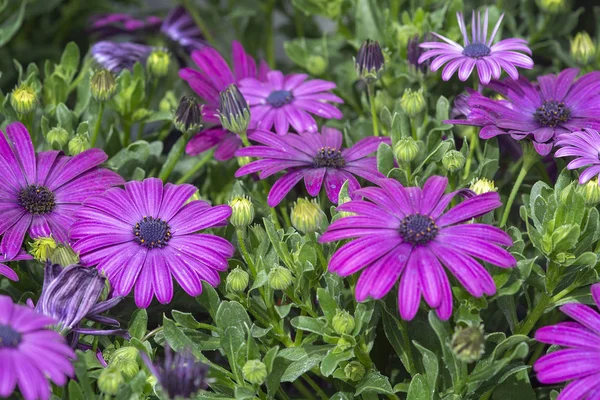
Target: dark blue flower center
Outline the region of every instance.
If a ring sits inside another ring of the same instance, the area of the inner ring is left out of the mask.
[[[21,341],[21,334],[15,330],[11,327],[7,325],[0,324],[0,349],[5,348],[14,348],[18,346]]]
[[[43,215],[51,212],[56,206],[54,193],[44,186],[30,185],[19,191],[17,203],[30,213],[36,215]]]
[[[489,47],[484,44],[480,43],[471,43],[464,48],[462,54],[468,57],[475,58],[480,58],[489,55],[491,51]]]
[[[165,221],[151,217],[144,217],[141,221],[136,224],[133,230],[135,237],[135,241],[141,245],[150,249],[159,248],[166,246],[171,237],[171,233],[169,225]]]
[[[278,108],[290,103],[294,99],[293,95],[290,91],[284,90],[279,90],[271,93],[267,98],[267,102],[273,107]]]
[[[346,162],[342,155],[341,151],[334,148],[326,147],[322,147],[314,158],[313,163],[314,167],[319,168],[323,167],[334,168],[341,168],[345,166]]]
[[[571,111],[567,108],[563,102],[559,102],[555,100],[547,100],[543,102],[541,107],[537,108],[534,115],[538,122],[544,126],[553,127],[570,120]]]
[[[407,215],[400,223],[399,231],[405,242],[415,245],[420,244],[426,244],[435,238],[439,230],[434,220],[430,216],[418,214]]]

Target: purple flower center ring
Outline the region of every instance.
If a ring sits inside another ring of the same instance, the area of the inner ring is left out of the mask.
[[[20,190],[17,201],[20,206],[21,206],[30,213],[36,215],[41,215],[50,213],[56,206],[54,193],[44,186],[34,185],[30,185]]]
[[[328,147],[322,147],[314,158],[313,163],[316,168],[324,167],[333,168],[343,168],[346,164],[345,160],[340,150],[334,148]]]
[[[404,241],[413,245],[426,244],[433,240],[437,235],[439,229],[435,223],[434,219],[426,215],[417,214],[407,215],[400,223],[399,231]]]
[[[554,127],[562,123],[569,121],[570,119],[571,112],[569,108],[565,106],[564,102],[560,102],[555,100],[546,100],[540,107],[536,109],[534,116],[540,124],[551,127]]]
[[[5,348],[16,348],[20,344],[21,340],[21,334],[15,330],[11,327],[7,325],[0,324],[0,349]]]
[[[150,249],[157,248],[162,248],[167,245],[167,243],[171,237],[171,233],[169,225],[164,220],[151,217],[143,217],[143,219],[135,225],[133,231],[136,237],[134,240],[142,246]]]
[[[274,107],[278,108],[291,103],[294,98],[292,92],[285,90],[278,90],[271,92],[267,98],[267,103]]]
[[[487,56],[491,53],[491,49],[487,45],[480,43],[473,43],[466,45],[462,53],[462,54],[468,57],[475,58],[479,58]]]

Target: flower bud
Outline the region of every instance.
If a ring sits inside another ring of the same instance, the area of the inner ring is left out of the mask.
[[[150,75],[157,78],[163,77],[167,75],[168,73],[170,62],[170,56],[168,52],[163,50],[154,50],[148,57],[146,64],[147,69]]]
[[[160,101],[159,104],[159,111],[166,112],[172,112],[172,110],[176,109],[178,105],[178,101],[175,96],[174,92],[170,90],[168,90]]]
[[[384,70],[385,59],[381,48],[378,42],[368,39],[363,42],[363,43],[359,50],[355,59],[355,67],[358,77],[363,80],[368,84],[372,83],[380,78]]]
[[[305,198],[299,198],[293,206],[291,213],[291,222],[295,229],[303,233],[313,233],[319,229],[325,216],[323,212],[315,200],[309,200]]]
[[[495,192],[499,189],[495,185],[494,181],[486,178],[481,178],[472,181],[470,185],[470,189],[478,195],[491,192]]]
[[[541,10],[551,14],[557,14],[566,9],[566,0],[537,0],[536,2],[538,6]]]
[[[593,178],[585,184],[577,187],[578,192],[584,196],[586,205],[590,206],[594,206],[600,203],[600,188],[599,183],[597,178]]]
[[[241,157],[237,157],[237,162],[239,167],[242,167],[252,162],[252,158],[247,156],[243,156]]]
[[[452,338],[451,345],[453,353],[457,356],[457,358],[464,362],[469,363],[479,360],[484,353],[485,347],[485,339],[482,325],[478,327],[473,327],[459,328],[454,334]]]
[[[244,196],[237,196],[228,203],[232,210],[230,221],[233,226],[237,228],[244,228],[251,224],[254,218],[254,207],[252,201],[248,197]]]
[[[415,159],[419,152],[419,147],[417,142],[413,138],[409,137],[405,137],[398,141],[395,146],[393,150],[397,160],[400,162],[410,163]]]
[[[178,107],[173,117],[173,121],[175,128],[183,133],[191,133],[199,130],[202,126],[202,109],[195,98],[190,96],[183,96],[180,100]]]
[[[98,378],[97,383],[98,387],[103,394],[110,395],[116,395],[118,391],[120,386],[124,383],[124,379],[121,372],[115,370],[111,368],[108,368],[103,370]]]
[[[451,172],[455,172],[460,170],[464,167],[466,159],[463,154],[458,151],[454,150],[450,150],[442,157],[442,164],[447,170]]]
[[[328,60],[322,56],[316,55],[312,55],[307,58],[306,68],[309,73],[314,76],[319,76],[326,72],[328,65]]]
[[[344,368],[344,373],[347,379],[356,382],[361,380],[364,376],[366,371],[364,366],[360,362],[356,361],[350,361]]]
[[[423,93],[423,87],[416,91],[411,90],[413,89],[408,88],[404,92],[399,103],[404,111],[409,117],[413,118],[419,115],[424,111],[426,106],[426,102]]]
[[[221,123],[224,128],[234,133],[241,135],[245,135],[250,121],[250,110],[247,102],[242,94],[236,85],[232,84],[220,92],[219,110],[219,118]]]
[[[259,360],[248,360],[242,368],[242,373],[245,380],[254,385],[260,385],[264,382],[268,375],[266,365]]]
[[[76,134],[74,138],[71,139],[68,143],[68,149],[70,156],[74,156],[83,152],[91,148],[91,145],[87,134]]]
[[[117,89],[117,85],[116,80],[114,76],[109,70],[105,69],[101,69],[96,71],[92,77],[90,83],[90,89],[92,97],[97,100],[102,102],[110,100],[115,94]]]
[[[47,133],[46,138],[47,143],[51,145],[54,148],[60,149],[68,143],[69,137],[69,132],[63,128],[59,126],[53,128]]]
[[[291,285],[293,281],[293,277],[291,273],[288,269],[277,265],[272,267],[268,274],[268,283],[271,288],[275,290],[285,290]]]
[[[57,247],[56,241],[51,237],[39,237],[30,242],[31,249],[30,253],[35,259],[39,261],[44,262],[51,258],[52,255]]]
[[[10,103],[12,107],[17,113],[22,114],[28,114],[34,110],[38,99],[37,94],[34,88],[30,85],[25,83],[21,83],[13,90],[10,99]]]
[[[125,380],[129,380],[133,378],[139,371],[139,365],[137,360],[139,352],[135,347],[131,346],[126,346],[118,349],[113,353],[111,359],[110,364],[110,368],[120,372]]]
[[[349,334],[354,330],[355,326],[355,321],[352,315],[346,311],[337,310],[335,315],[332,320],[332,326],[334,330],[338,335]]]
[[[78,264],[80,260],[78,255],[74,251],[72,248],[67,245],[59,244],[50,257],[51,262],[54,264],[58,264],[64,267],[69,265]]]
[[[249,281],[249,275],[246,271],[239,267],[238,266],[227,275],[226,284],[228,289],[234,292],[243,292],[247,288]]]
[[[581,65],[586,65],[593,61],[595,57],[596,53],[596,48],[591,38],[587,32],[583,31],[576,34],[575,38],[570,40],[570,49],[571,55],[575,61]]]

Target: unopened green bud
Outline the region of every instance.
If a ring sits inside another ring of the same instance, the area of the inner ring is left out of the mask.
[[[537,0],[536,2],[541,10],[551,14],[556,14],[561,12],[566,9],[566,0]]]
[[[51,145],[53,148],[60,149],[68,143],[69,137],[69,132],[63,128],[59,126],[53,128],[47,133],[46,138],[47,143]]]
[[[175,128],[183,133],[190,133],[198,131],[202,126],[202,108],[194,97],[188,96],[183,96],[181,99],[173,117],[173,121]]]
[[[309,200],[305,198],[299,198],[293,206],[291,213],[291,221],[294,228],[303,233],[312,233],[316,231],[320,228],[325,216],[318,203],[314,200]]]
[[[163,50],[154,50],[148,57],[146,64],[147,69],[150,75],[157,78],[163,77],[167,75],[169,69],[170,61],[170,56],[168,52]]]
[[[570,45],[571,45],[570,49],[571,55],[575,61],[582,65],[587,65],[595,59],[596,52],[596,48],[591,38],[587,32],[583,31],[576,34],[575,38],[571,39]]]
[[[117,89],[117,85],[116,80],[114,76],[109,70],[105,69],[101,69],[96,71],[92,77],[90,83],[90,91],[93,98],[99,101],[107,101],[111,99],[115,94]]]
[[[231,84],[221,91],[219,97],[219,118],[223,127],[228,130],[239,135],[245,135],[250,121],[250,110],[247,102],[238,88],[235,84]]]
[[[599,183],[597,177],[587,182],[586,184],[578,186],[578,191],[584,196],[586,205],[590,206],[594,206],[600,203],[600,188]]]
[[[76,134],[74,138],[71,139],[68,143],[68,148],[69,154],[73,156],[81,153],[91,148],[91,145],[87,134]]]
[[[30,244],[31,248],[30,253],[36,260],[43,262],[47,261],[51,257],[58,245],[55,240],[51,237],[40,237],[33,240]]]
[[[238,266],[227,275],[226,284],[228,289],[234,292],[240,292],[244,291],[247,287],[249,282],[249,275],[246,271],[239,267]]]
[[[171,112],[176,109],[178,105],[178,101],[173,91],[169,90],[165,94],[159,103],[159,111],[166,112]]]
[[[80,260],[78,254],[70,247],[68,245],[58,244],[57,248],[54,251],[50,257],[51,262],[54,264],[58,264],[62,266],[66,266],[76,264],[78,264]]]
[[[139,351],[135,347],[131,346],[126,346],[118,349],[114,352],[111,358],[110,367],[121,373],[125,380],[129,380],[133,378],[139,371],[138,357]]]
[[[349,334],[354,330],[355,326],[355,321],[352,315],[346,311],[337,310],[335,315],[332,320],[332,326],[334,330],[338,335]]]
[[[355,59],[355,67],[358,77],[363,80],[369,85],[379,79],[383,73],[385,62],[384,56],[381,48],[378,42],[368,39],[363,42],[360,48]]]
[[[309,73],[314,76],[319,76],[326,72],[328,65],[328,60],[321,56],[316,55],[312,55],[307,58],[306,68]]]
[[[124,383],[124,378],[120,372],[111,368],[105,368],[101,373],[97,381],[97,385],[101,392],[107,395],[116,395],[118,391],[120,386]]]
[[[266,365],[259,360],[248,360],[242,368],[242,373],[245,380],[254,385],[260,385],[264,382],[268,375]]]
[[[494,181],[486,178],[480,178],[471,182],[470,189],[478,195],[491,192],[495,192],[499,189],[495,185]]]
[[[409,163],[413,161],[417,156],[419,152],[419,147],[417,142],[413,138],[409,137],[406,137],[399,140],[394,147],[393,151],[396,158],[399,162]]]
[[[464,167],[466,159],[462,153],[458,151],[454,150],[450,150],[442,157],[442,164],[447,170],[451,172],[455,172],[460,170]]]
[[[356,382],[361,380],[364,376],[366,371],[364,366],[360,362],[356,361],[350,361],[344,368],[344,373],[347,379]]]
[[[248,197],[244,196],[237,196],[228,203],[232,210],[230,221],[233,226],[237,228],[242,228],[246,227],[251,224],[254,218],[254,207],[252,201]]]
[[[243,156],[241,157],[237,157],[237,162],[239,167],[242,167],[252,162],[252,158],[247,156]]]
[[[409,117],[413,118],[421,114],[425,110],[426,106],[426,102],[423,93],[423,87],[416,91],[411,90],[413,89],[408,88],[404,92],[399,103],[404,111]]]
[[[451,345],[453,353],[457,356],[457,358],[464,362],[469,363],[479,360],[484,353],[485,347],[485,339],[482,325],[478,327],[473,327],[459,328],[454,334],[452,338]]]
[[[275,266],[271,268],[268,274],[268,283],[271,288],[275,290],[285,290],[291,285],[293,281],[293,277],[291,273],[288,269],[281,266]]]
[[[27,114],[31,112],[35,109],[38,98],[35,89],[30,85],[25,83],[21,83],[13,90],[10,99],[10,103],[12,107],[17,113],[22,114]]]

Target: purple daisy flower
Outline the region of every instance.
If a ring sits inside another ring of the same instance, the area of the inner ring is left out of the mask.
[[[586,305],[577,303],[570,303],[560,307],[561,311],[576,322],[564,322],[538,329],[535,335],[535,339],[540,342],[567,348],[555,351],[541,357],[534,365],[534,370],[537,374],[537,379],[543,384],[553,384],[571,381],[560,393],[556,400],[573,400],[596,399],[600,398],[600,353],[597,349],[600,345],[600,314],[594,309]],[[591,287],[592,296],[596,305],[600,308],[600,285],[596,284]]]
[[[276,134],[283,135],[288,133],[290,124],[298,133],[306,131],[315,133],[318,128],[316,121],[310,114],[314,114],[327,119],[341,119],[343,115],[340,110],[327,102],[343,103],[343,99],[329,92],[337,86],[334,82],[317,79],[306,81],[308,74],[292,74],[284,76],[282,72],[274,70],[267,73],[264,81],[253,78],[247,78],[240,81],[239,86],[240,90],[250,105],[251,122],[249,127],[264,130],[271,130],[274,126]]]
[[[0,234],[4,235],[0,244],[0,251],[6,258],[11,259],[20,251],[26,232],[33,238],[51,236],[61,243],[69,244],[68,231],[74,220],[74,212],[87,197],[101,193],[110,186],[124,184],[123,180],[118,174],[98,166],[107,159],[107,155],[100,149],[90,149],[73,157],[63,156],[57,151],[49,151],[36,154],[29,133],[23,124],[17,122],[7,125],[6,136],[0,132],[0,168],[3,172],[0,176],[0,211],[2,215],[0,222]]]
[[[329,270],[341,276],[348,276],[364,269],[356,285],[356,301],[363,301],[369,297],[379,299],[386,295],[399,279],[398,300],[400,314],[403,319],[410,320],[416,315],[422,297],[441,319],[448,319],[452,312],[452,294],[450,284],[443,266],[450,271],[469,293],[476,297],[496,294],[495,284],[489,273],[475,258],[503,268],[516,266],[516,260],[511,254],[500,246],[512,246],[512,240],[504,231],[492,226],[476,223],[460,224],[485,214],[501,206],[500,196],[495,192],[485,193],[466,200],[444,213],[457,191],[444,195],[448,178],[435,176],[428,179],[423,188],[413,187],[406,188],[393,179],[384,178],[378,181],[379,186],[360,189],[354,193],[367,199],[347,202],[337,207],[338,211],[350,212],[357,215],[341,218],[330,225],[318,241],[329,242],[355,238],[334,253],[329,262]]]
[[[160,179],[150,178],[143,181],[130,181],[125,184],[125,189],[113,188],[98,196],[86,200],[77,213],[77,220],[71,230],[71,237],[77,240],[72,248],[79,253],[83,265],[94,266],[108,278],[117,295],[127,296],[135,285],[135,302],[138,307],[147,308],[155,295],[161,304],[169,303],[173,296],[172,276],[190,296],[198,296],[202,291],[202,279],[215,287],[220,281],[218,272],[228,269],[227,259],[233,255],[235,248],[226,240],[215,235],[196,233],[201,230],[223,225],[231,213],[231,208],[226,205],[211,207],[208,203],[198,200],[186,203],[197,189],[191,185],[163,184]]]
[[[584,128],[600,129],[600,72],[592,72],[577,78],[578,69],[569,68],[556,75],[552,74],[539,77],[537,86],[522,77],[516,80],[493,81],[487,86],[504,97],[499,100],[490,99],[470,89],[467,104],[469,111],[464,119],[445,120],[446,123],[481,126],[480,137],[484,139],[507,134],[517,141],[532,136],[533,145],[539,154],[545,156],[552,150],[556,137],[561,134],[580,130]]]
[[[12,298],[0,294],[0,397],[7,398],[12,394],[17,385],[25,400],[47,400],[51,397],[50,385],[46,377],[59,386],[66,385],[68,377],[74,377],[74,369],[69,359],[75,358],[75,354],[60,334],[47,328],[55,323],[53,319],[39,314],[30,308],[13,303]]]
[[[587,166],[584,172],[582,172],[579,178],[579,183],[583,185],[596,175],[600,175],[600,133],[593,129],[584,128],[582,131],[563,134],[559,135],[555,145],[561,148],[556,151],[555,157],[576,157],[566,167],[571,170]]]
[[[9,259],[5,257],[1,252],[0,255],[0,276],[4,276],[9,279],[15,281],[19,280],[18,276],[15,271],[12,270],[6,263],[13,261],[25,260],[29,260],[34,258],[22,250],[17,254],[17,255]]]
[[[204,36],[190,15],[189,15],[184,7],[180,6],[171,10],[162,23],[160,31],[163,35],[175,43],[176,43],[188,54],[195,50],[205,47],[206,43],[204,40]]]
[[[256,131],[252,137],[253,141],[263,144],[263,146],[250,146],[237,151],[235,155],[261,158],[238,169],[235,175],[237,177],[260,171],[259,178],[264,179],[282,170],[288,170],[273,186],[268,196],[268,205],[274,207],[279,204],[295,185],[303,178],[308,192],[313,197],[318,195],[324,182],[327,195],[331,202],[337,204],[340,190],[345,181],[349,180],[349,191],[352,195],[360,186],[354,174],[369,181],[374,182],[384,177],[377,169],[376,157],[369,155],[376,151],[380,143],[391,143],[389,138],[377,137],[364,138],[348,149],[342,149],[343,134],[335,128],[323,127],[322,133],[304,132],[280,137],[264,131]]]
[[[465,22],[462,13],[457,13],[457,18],[464,42],[464,47],[457,43],[439,34],[432,34],[445,42],[427,42],[420,44],[421,48],[430,49],[419,57],[418,62],[422,63],[431,58],[436,57],[431,63],[430,70],[435,71],[447,64],[442,73],[442,79],[447,82],[458,69],[458,76],[461,81],[466,81],[476,66],[480,82],[487,85],[492,78],[499,79],[503,68],[512,79],[518,79],[519,74],[516,67],[531,69],[534,64],[532,59],[528,56],[518,52],[524,52],[531,55],[531,51],[527,46],[527,40],[514,38],[502,40],[495,44],[492,44],[501,24],[504,14],[502,14],[495,26],[488,40],[487,36],[488,30],[488,9],[486,9],[483,22],[479,11],[476,19],[474,10],[472,16],[472,35],[470,41],[468,36]]]
[[[120,73],[123,69],[132,69],[136,62],[144,63],[154,48],[153,47],[137,43],[125,42],[100,41],[91,46],[90,51],[91,56],[94,61],[104,68],[116,74]]]
[[[192,53],[192,58],[198,67],[198,71],[191,68],[184,68],[179,71],[179,76],[186,81],[194,92],[205,102],[203,120],[217,125],[201,131],[190,140],[186,147],[186,153],[190,155],[196,155],[216,146],[215,156],[216,160],[226,160],[231,158],[236,150],[243,145],[238,135],[227,130],[222,127],[218,118],[219,98],[219,93],[231,84],[238,84],[241,79],[250,77],[264,80],[269,69],[266,63],[262,62],[258,68],[254,59],[246,53],[239,42],[234,41],[232,45],[232,58],[233,72],[222,56],[214,48],[206,47]]]
[[[116,13],[112,14],[106,14],[94,16],[91,21],[91,27],[87,30],[97,37],[102,39],[121,35],[126,35],[143,36],[157,32],[163,23],[162,17],[154,16],[150,16],[140,19],[134,17],[128,14],[122,13]]]

